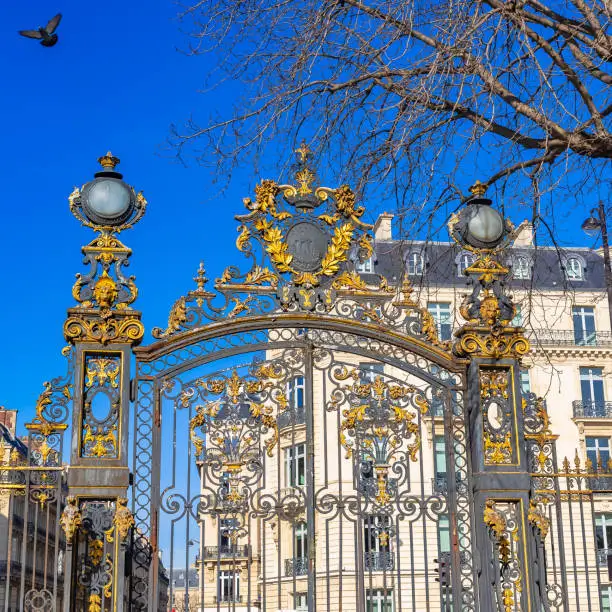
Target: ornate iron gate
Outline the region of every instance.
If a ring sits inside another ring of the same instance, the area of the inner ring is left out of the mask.
[[[545,405],[534,397],[520,398],[517,361],[529,349],[521,329],[510,326],[514,309],[499,280],[507,273],[493,249],[476,249],[477,261],[466,271],[474,286],[460,310],[466,321],[453,343],[439,341],[433,317],[417,303],[408,278],[392,287],[384,277],[361,277],[356,265],[373,254],[370,230],[350,188],[316,188],[303,148],[294,186],[262,181],[240,222],[236,247],[252,262],[245,275],[230,265],[210,289],[201,265],[193,289],[174,303],[166,329],[153,329],[154,344],[137,348],[145,331],[132,304],[137,296],[134,279],[122,273],[131,252],[116,237],[143,216],[147,202],[121,181],[113,155],[104,156],[96,180],[70,195],[74,215],[99,233],[84,250],[90,273],[78,277],[72,293],[79,305],[69,310],[64,332],[71,345],[68,378],[49,383],[41,397],[22,465],[3,460],[1,486],[20,488],[56,525],[54,548],[45,544],[45,571],[31,582],[22,571],[17,609],[101,612],[109,610],[355,611],[488,610],[598,610],[596,567],[587,473],[578,466],[559,469]],[[93,197],[97,184],[112,181],[102,190],[128,189],[115,222]],[[61,439],[72,418],[70,467],[63,485]],[[580,522],[583,550],[568,545],[566,527]],[[453,219],[449,225],[454,236],[461,220]]]

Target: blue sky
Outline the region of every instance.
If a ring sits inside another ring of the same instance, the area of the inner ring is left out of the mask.
[[[4,264],[0,269],[4,297],[2,301],[4,357],[0,373],[0,405],[20,410],[20,425],[29,418],[43,381],[64,373],[62,326],[66,309],[73,304],[70,292],[76,272],[82,272],[80,248],[94,236],[69,213],[67,198],[74,185],[86,183],[97,169],[96,159],[110,148],[122,161],[120,168],[128,182],[144,192],[150,204],[145,218],[122,238],[134,251],[129,272],[136,275],[140,293],[138,302],[147,330],[164,325],[171,303],[189,288],[201,258],[213,280],[227,263],[241,263],[234,251],[236,228],[233,215],[242,211],[242,197],[252,194],[254,179],[251,169],[243,166],[233,175],[228,188],[221,194],[210,169],[194,165],[183,167],[164,146],[171,125],[194,114],[202,124],[213,114],[228,111],[242,88],[230,83],[212,93],[200,94],[211,57],[191,57],[177,51],[187,43],[175,18],[177,7],[170,0],[85,2],[32,0],[9,3],[0,26],[0,55],[3,59],[0,109],[3,119],[3,146],[0,154],[3,183],[2,211]],[[17,30],[42,25],[58,10],[64,14],[59,30],[60,42],[49,49],[17,35]],[[585,215],[581,209],[563,221],[567,227],[576,226]],[[581,235],[568,229],[564,238],[588,245]]]

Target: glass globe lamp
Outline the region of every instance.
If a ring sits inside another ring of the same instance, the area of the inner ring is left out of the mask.
[[[92,223],[104,226],[117,226],[123,224],[132,214],[134,206],[134,192],[122,179],[122,175],[114,169],[120,160],[109,152],[98,160],[103,169],[95,174],[95,179],[83,187],[81,198],[83,212]]]
[[[592,237],[597,236],[601,229],[601,224],[599,220],[591,214],[592,215],[582,223],[581,227],[586,234]]]
[[[477,248],[494,248],[503,240],[506,230],[506,225],[503,217],[500,212],[491,207],[491,200],[483,197],[486,187],[478,181],[470,190],[473,195],[468,201],[466,207],[462,212],[462,236],[466,243]]]

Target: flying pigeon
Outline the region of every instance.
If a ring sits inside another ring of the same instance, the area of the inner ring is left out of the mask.
[[[60,12],[49,21],[45,27],[39,27],[38,30],[23,30],[19,31],[19,34],[25,37],[41,40],[41,45],[48,47],[54,46],[57,43],[58,35],[54,33],[58,26],[62,17]]]

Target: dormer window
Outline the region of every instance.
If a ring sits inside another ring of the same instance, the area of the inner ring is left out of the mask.
[[[423,274],[424,266],[424,258],[419,252],[413,252],[408,254],[406,258],[406,268],[408,275],[414,276]]]
[[[525,280],[531,278],[531,273],[529,260],[527,257],[523,257],[519,256],[514,259],[512,268],[513,270],[513,278]]]
[[[476,258],[472,253],[462,252],[457,259],[458,269],[458,275],[463,276],[466,269],[474,263]]]
[[[356,271],[360,273],[373,273],[373,258],[371,257],[363,261],[357,261],[356,266]]]
[[[566,260],[565,265],[565,272],[567,280],[584,280],[584,267],[582,261],[576,257],[571,257]]]

